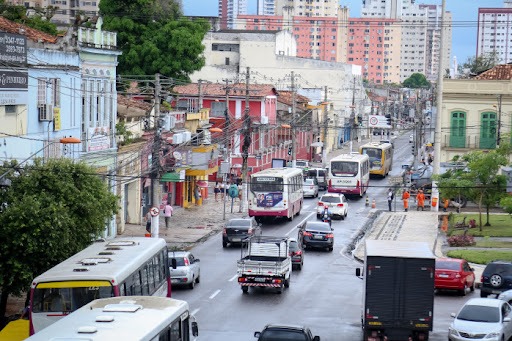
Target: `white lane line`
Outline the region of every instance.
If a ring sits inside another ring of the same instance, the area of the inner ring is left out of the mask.
[[[211,295],[210,295],[209,299],[212,299],[216,297],[214,296],[217,296],[220,292],[222,290],[217,290]]]
[[[237,280],[238,275],[235,275],[227,281],[231,282],[234,281],[236,278]]]
[[[304,208],[302,209],[306,210],[310,208],[311,206],[312,205],[307,205],[302,207]]]
[[[191,315],[195,315],[194,316],[199,312],[200,308],[198,308],[194,310],[191,312]]]
[[[316,214],[316,212],[312,212],[306,216],[303,220],[296,225],[284,235],[289,236],[291,233],[296,231],[297,230],[297,226],[301,225],[306,221],[314,214]]]

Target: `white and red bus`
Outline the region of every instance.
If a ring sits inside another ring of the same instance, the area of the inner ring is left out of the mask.
[[[265,217],[285,217],[292,221],[294,216],[299,214],[302,208],[303,202],[303,173],[301,169],[295,168],[269,168],[251,175],[248,194],[249,212],[249,216],[255,217],[257,221],[261,221]]]
[[[328,192],[337,193],[341,193],[349,195],[357,195],[361,198],[366,192],[369,185],[369,156],[357,154],[353,154],[342,154],[330,160],[328,174]]]
[[[152,296],[171,297],[171,285],[168,256],[167,245],[164,239],[158,238],[128,237],[126,238],[96,242],[35,278],[32,283],[31,288],[29,331],[31,335],[45,328],[65,316],[96,299],[120,296]]]

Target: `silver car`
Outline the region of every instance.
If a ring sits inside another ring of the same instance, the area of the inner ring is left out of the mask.
[[[170,268],[171,285],[188,285],[189,289],[194,289],[195,284],[200,282],[200,260],[194,257],[192,253],[187,251],[169,251],[168,254],[169,261],[171,265]],[[174,269],[174,262],[176,263],[176,267]]]
[[[457,314],[451,313],[454,319],[449,328],[448,333],[448,339],[451,341],[472,341],[477,340],[496,341],[509,340],[512,335],[511,313],[512,309],[506,301],[489,298],[474,298],[467,301]]]
[[[303,185],[303,196],[306,197],[306,196],[311,197],[318,197],[319,189],[318,182],[316,178],[308,178],[304,180]]]

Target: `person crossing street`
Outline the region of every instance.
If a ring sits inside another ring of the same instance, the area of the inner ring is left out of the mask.
[[[418,212],[421,207],[421,209],[423,212],[424,210],[425,196],[423,192],[423,190],[419,190],[417,196],[416,195],[417,206],[417,210]]]
[[[404,209],[405,212],[409,211],[408,210],[410,194],[407,189],[406,187],[403,192],[402,197]]]

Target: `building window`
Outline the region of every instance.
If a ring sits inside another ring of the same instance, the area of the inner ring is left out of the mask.
[[[5,105],[5,114],[16,114],[16,105]]]
[[[496,141],[497,143],[496,134],[496,113],[492,112],[485,112],[481,114],[480,144],[478,148],[485,149],[492,149],[496,148]]]
[[[451,112],[450,139],[450,147],[457,148],[465,148],[466,130],[466,112]]]
[[[47,87],[46,79],[42,78],[39,78],[38,81],[38,92],[37,103],[38,105],[45,104],[46,104],[46,85]]]

